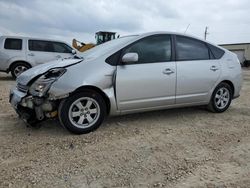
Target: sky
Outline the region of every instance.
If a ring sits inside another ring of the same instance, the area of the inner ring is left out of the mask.
[[[205,27],[208,26],[208,33],[207,40],[217,44],[250,42],[250,0],[169,0],[0,0],[0,35],[15,35],[45,38],[63,40],[69,43],[75,38],[86,43],[95,41],[95,32],[102,30],[112,31],[116,32],[122,36],[132,34],[143,33],[153,31],[171,31],[183,33],[187,30],[186,33],[200,38],[204,38]]]

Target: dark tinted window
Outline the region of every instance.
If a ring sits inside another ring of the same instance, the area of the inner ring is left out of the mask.
[[[217,47],[210,44],[208,44],[209,47],[215,59],[219,59],[223,56],[225,52],[221,49]]]
[[[22,41],[21,39],[17,39],[7,38],[5,41],[4,48],[6,49],[17,50],[21,50],[22,48]]]
[[[205,43],[201,41],[187,37],[181,36],[176,36],[176,44],[177,56],[177,60],[204,60],[209,59],[209,51]]]
[[[50,52],[54,52],[54,48],[53,43],[49,41],[35,40],[29,40],[29,50],[32,51],[37,51]]]
[[[118,61],[119,62],[121,51],[119,51],[109,57],[105,60],[108,64],[113,65],[115,65],[113,66],[117,65]]]
[[[170,61],[171,59],[171,39],[170,35],[154,35],[156,36],[151,36],[141,40],[133,44],[124,50],[123,54],[127,53],[132,52],[138,53],[139,58],[138,63],[146,63],[159,62],[163,62]]]
[[[54,50],[55,52],[62,53],[71,53],[72,52],[72,48],[71,48],[67,45],[63,43],[57,42],[53,42]]]

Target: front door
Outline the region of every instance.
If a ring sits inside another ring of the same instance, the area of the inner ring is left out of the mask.
[[[67,44],[60,42],[53,42],[53,43],[54,48],[55,56],[57,59],[62,59],[71,57],[75,56],[72,53],[72,48],[67,45]]]
[[[173,105],[175,102],[176,71],[176,66],[174,61],[172,61],[171,39],[171,35],[154,35],[140,40],[129,46],[123,51],[123,55],[132,52],[137,53],[139,58],[138,62],[130,64],[122,64],[117,66],[116,85],[116,90],[118,109],[122,111],[138,110],[142,109],[163,107],[169,105]]]

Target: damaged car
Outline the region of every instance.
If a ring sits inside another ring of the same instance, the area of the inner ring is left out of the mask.
[[[61,124],[69,131],[76,134],[88,133],[98,128],[107,116],[118,115],[171,108],[203,105],[213,112],[224,112],[230,106],[232,99],[239,97],[242,82],[241,67],[236,55],[222,48],[205,41],[189,36],[176,33],[164,32],[153,32],[139,35],[121,37],[91,49],[74,58],[59,60],[49,63],[40,65],[30,69],[18,76],[16,85],[10,92],[10,102],[20,117],[29,124],[34,125],[48,119],[59,118]]]

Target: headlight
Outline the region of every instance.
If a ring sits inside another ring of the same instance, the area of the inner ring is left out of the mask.
[[[54,82],[67,71],[66,70],[65,68],[53,68],[55,69],[51,69],[41,76],[33,83],[29,89],[29,92],[34,96],[36,96],[41,97],[45,95],[50,88],[53,82]]]

